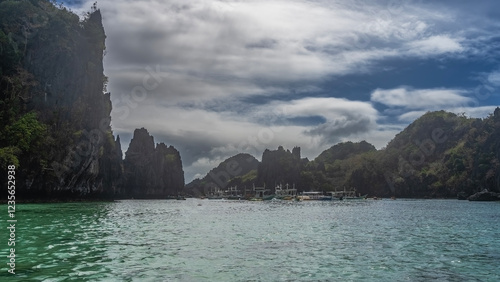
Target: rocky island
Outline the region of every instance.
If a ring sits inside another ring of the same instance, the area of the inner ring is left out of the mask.
[[[109,94],[106,90],[107,78],[104,74],[103,63],[106,37],[100,11],[94,6],[82,19],[63,6],[56,6],[48,1],[1,1],[0,6],[0,113],[0,169],[3,180],[7,174],[5,171],[8,165],[16,165],[16,194],[18,199],[47,201],[85,199],[111,199],[133,197],[162,198],[179,193],[185,183],[179,151],[162,143],[154,147],[152,137],[145,142],[145,129],[137,130],[124,161],[119,136],[115,137],[110,125],[112,105]],[[2,185],[1,189],[5,195],[7,185]],[[148,154],[139,155],[143,151]]]

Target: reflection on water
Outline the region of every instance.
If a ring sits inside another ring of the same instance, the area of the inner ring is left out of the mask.
[[[391,280],[408,281],[444,280],[449,281],[499,281],[500,244],[499,240],[500,204],[429,200],[425,201],[298,202],[249,202],[188,199],[187,201],[145,201],[135,200],[110,203],[28,204],[18,206],[16,232],[16,279],[20,281],[31,279],[35,281],[145,281],[279,281],[302,280],[385,281]],[[0,275],[1,281],[12,277],[4,266]],[[1,238],[8,238],[7,232],[2,229]]]

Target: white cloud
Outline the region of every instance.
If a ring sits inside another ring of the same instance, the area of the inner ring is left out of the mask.
[[[270,106],[278,109],[289,116],[300,116],[321,115],[328,119],[332,119],[347,113],[357,112],[372,117],[376,116],[376,111],[369,102],[353,101],[343,98],[336,98],[332,97],[324,98],[316,98],[311,97],[285,102],[281,101],[272,103]]]
[[[276,101],[267,106],[261,108],[260,112],[270,112],[286,119],[298,117],[303,117],[305,118],[319,116],[324,118],[325,122],[318,125],[304,127],[303,134],[313,137],[318,137],[317,142],[332,144],[338,142],[343,138],[370,131],[375,128],[378,113],[369,102],[353,101],[341,98],[314,98],[313,97],[289,101]]]
[[[440,55],[441,54],[461,52],[465,50],[460,43],[460,39],[452,38],[447,35],[435,35],[429,37],[408,43],[407,46],[410,50],[409,51],[410,54],[414,54],[420,56]]]
[[[392,5],[394,1],[371,1],[361,4],[345,0],[332,1],[268,0],[228,1],[190,0],[120,0],[99,2],[107,35],[105,69],[113,102],[113,128],[116,133],[129,133],[139,127],[147,127],[157,142],[168,142],[180,149],[185,166],[186,180],[222,159],[243,151],[259,157],[265,148],[301,146],[304,156],[315,157],[326,147],[340,141],[365,139],[380,148],[397,133],[397,129],[377,124],[382,118],[375,108],[374,102],[383,104],[396,111],[390,117],[398,117],[401,123],[407,122],[423,111],[435,109],[468,107],[472,100],[460,89],[426,89],[416,90],[405,87],[390,89],[378,89],[371,93],[371,101],[354,101],[347,98],[316,98],[311,96],[323,91],[322,83],[332,78],[370,73],[380,70],[384,60],[437,58],[465,53],[475,46],[457,23],[457,15],[446,9],[432,9],[432,5],[420,5],[419,1],[405,1]],[[123,99],[135,88],[142,85],[149,74],[145,67],[155,68],[159,65],[164,75],[158,86],[147,91],[147,99],[138,102]],[[285,124],[290,118],[323,116],[325,123],[310,125]],[[490,85],[500,85],[500,75],[493,73],[488,77]],[[125,116],[119,107],[128,107],[129,113]],[[88,1],[83,7],[90,7],[93,1]]]
[[[160,90],[168,93],[168,99],[185,101],[191,99],[208,100],[214,97],[246,97],[267,92],[262,82],[274,85],[300,81],[318,81],[330,75],[340,75],[372,71],[374,64],[385,59],[412,56],[433,56],[448,52],[454,52],[462,48],[455,38],[445,35],[429,36],[429,28],[437,21],[449,21],[442,13],[421,9],[411,3],[404,3],[396,13],[391,7],[377,1],[363,6],[354,5],[349,1],[251,1],[217,1],[195,0],[187,2],[179,0],[162,1],[158,0],[142,1],[122,0],[99,2],[107,34],[107,46],[106,69],[110,78],[109,90],[113,93],[129,91],[125,82],[116,78],[127,67],[143,68],[147,65],[160,65],[168,69],[171,76]],[[137,75],[135,84],[140,83],[141,74]]]
[[[446,108],[454,106],[466,105],[474,100],[463,95],[467,93],[463,90],[457,89],[412,89],[405,87],[399,87],[401,88],[389,89],[376,89],[371,95],[371,101],[380,103],[392,107],[403,107],[407,109],[424,109],[429,110]]]
[[[500,71],[496,71],[498,72],[493,72],[489,74],[487,78],[488,82],[492,84],[494,86],[500,87]]]
[[[403,122],[407,122],[411,123],[412,122],[418,118],[426,113],[426,111],[411,111],[407,112],[398,116],[398,120],[402,121]]]
[[[377,129],[376,121],[378,113],[369,102],[353,101],[335,98],[306,98],[290,101],[275,101],[268,104],[257,105],[250,111],[236,113],[229,111],[211,111],[206,109],[194,108],[187,109],[176,105],[160,107],[151,100],[144,101],[140,111],[134,110],[130,112],[130,116],[125,120],[113,119],[114,132],[119,134],[130,132],[135,128],[146,127],[155,138],[155,142],[167,142],[182,150],[182,155],[187,179],[208,168],[213,168],[213,164],[233,155],[244,152],[251,154],[258,158],[265,149],[274,149],[281,145],[288,148],[300,145],[304,157],[314,158],[323,150],[331,145],[340,141],[361,136],[369,137],[367,132]],[[292,117],[323,116],[326,122],[318,125],[298,125],[286,122]],[[262,118],[268,121],[268,126],[261,123]]]
[[[371,95],[372,102],[381,103],[391,108],[383,112],[386,114],[395,117],[402,123],[410,123],[429,111],[442,110],[458,114],[464,114],[469,117],[480,118],[486,117],[493,112],[496,106],[480,106],[477,100],[467,96],[468,92],[464,90],[456,89],[410,89],[406,87],[391,89],[377,89]]]

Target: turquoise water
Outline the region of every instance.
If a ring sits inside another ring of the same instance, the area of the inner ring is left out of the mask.
[[[500,281],[500,203],[447,200],[382,201],[338,202],[248,202],[189,199],[185,201],[144,201],[134,200],[109,203],[27,204],[17,205],[16,242],[16,276],[7,273],[7,207],[2,204],[1,220],[4,226],[0,233],[3,242],[0,281],[221,281],[491,281]]]

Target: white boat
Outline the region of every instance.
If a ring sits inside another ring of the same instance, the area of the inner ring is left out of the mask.
[[[367,194],[363,195],[359,194],[356,194],[356,189],[354,188],[352,188],[348,191],[347,191],[344,186],[344,190],[342,191],[337,191],[331,192],[332,196],[337,198],[340,200],[363,200],[367,198]]]
[[[255,187],[255,185],[253,185],[253,197],[249,199],[252,201],[261,201],[272,200],[275,196],[276,195],[272,194],[270,189],[266,189],[265,185],[265,183],[263,187]]]
[[[282,184],[280,184],[275,187],[275,197],[276,199],[287,200],[292,200],[296,198],[297,194],[297,190],[295,187],[295,185],[293,185],[293,188],[290,188],[288,183],[285,186],[285,188],[283,188]]]
[[[327,201],[338,200],[337,198],[332,195],[326,195],[322,192],[318,191],[310,191],[308,192],[302,192],[301,195],[298,196],[297,199],[302,201],[307,200],[323,201]]]

